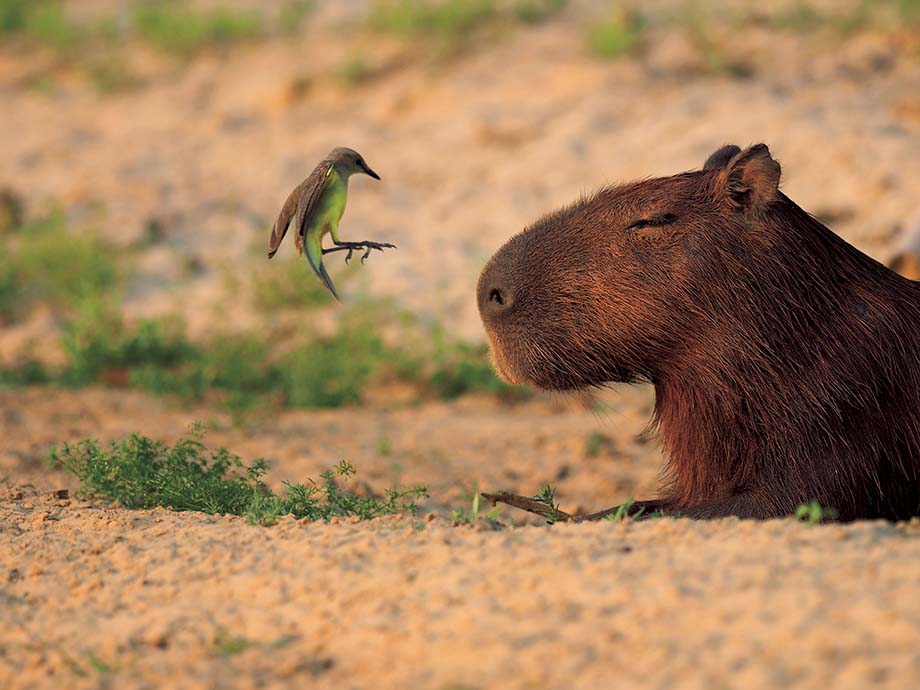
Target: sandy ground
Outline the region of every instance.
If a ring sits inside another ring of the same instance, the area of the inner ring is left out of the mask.
[[[551,482],[566,510],[595,509],[654,494],[662,458],[656,445],[641,436],[652,406],[651,390],[638,388],[601,392],[601,413],[573,398],[540,398],[510,406],[479,397],[417,405],[377,400],[365,407],[256,416],[237,426],[217,407],[184,407],[129,391],[0,390],[0,688],[226,688],[285,687],[482,689],[491,688],[920,688],[920,523],[809,526],[787,521],[544,525],[506,508],[497,525],[453,526],[448,516],[478,488],[533,492]],[[783,190],[859,247],[887,261],[920,211],[920,68],[915,42],[896,32],[777,32],[755,25],[737,40],[726,27],[720,35],[724,51],[754,68],[752,79],[707,70],[687,38],[653,26],[640,59],[605,62],[586,54],[582,3],[555,22],[506,33],[447,64],[419,60],[399,41],[324,40],[318,26],[343,20],[325,3],[307,39],[258,43],[223,55],[207,54],[181,67],[138,49],[125,57],[148,82],[137,91],[101,96],[65,67],[57,69],[53,88],[30,87],[45,58],[0,49],[0,182],[24,197],[30,214],[60,203],[77,226],[86,221],[135,254],[137,266],[126,308],[135,316],[182,312],[198,334],[214,327],[254,328],[263,316],[227,285],[265,266],[261,250],[276,207],[328,149],[344,143],[361,150],[384,181],[355,180],[342,237],[393,240],[400,251],[376,257],[343,292],[394,297],[401,306],[439,317],[453,336],[483,338],[472,293],[479,269],[500,243],[545,211],[603,183],[697,167],[719,144],[766,141],[783,165]],[[345,458],[371,488],[424,483],[432,493],[418,519],[252,527],[242,519],[119,509],[75,499],[76,481],[47,469],[43,458],[52,445],[91,436],[106,440],[136,431],[172,442],[196,419],[213,424],[208,443],[273,462],[270,481],[303,480]],[[0,356],[54,339],[51,318],[39,314],[0,333]],[[343,60],[361,45],[375,76],[355,88],[336,76]],[[164,228],[165,240],[151,247],[140,242],[151,220]],[[597,431],[605,436],[596,454],[587,453],[587,439]]]
[[[16,392],[0,394],[0,431],[6,443],[0,466],[9,476],[0,490],[0,673],[9,688],[228,688],[289,687],[294,683],[324,688],[701,688],[906,688],[920,682],[920,522],[811,526],[789,520],[767,522],[662,520],[632,524],[540,525],[509,509],[498,522],[454,527],[449,510],[467,507],[472,486],[531,492],[546,481],[556,485],[563,509],[594,509],[653,492],[658,465],[655,448],[639,438],[647,390],[622,391],[602,417],[569,402],[537,400],[509,410],[480,398],[416,408],[291,412],[248,428],[233,428],[218,410],[174,408],[133,393],[100,390]],[[427,484],[432,494],[419,517],[312,525],[287,518],[271,528],[250,526],[243,518],[123,510],[74,498],[75,480],[44,469],[44,449],[62,439],[117,437],[142,426],[148,434],[172,442],[194,418],[214,424],[207,441],[274,461],[271,481],[304,480],[346,456],[360,468],[359,479],[378,491],[395,481]],[[610,435],[599,454],[587,458],[584,440],[597,429]],[[392,438],[390,456],[375,451],[381,432]],[[67,500],[51,492],[69,488]]]

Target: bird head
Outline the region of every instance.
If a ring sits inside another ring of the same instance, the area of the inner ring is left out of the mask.
[[[359,173],[364,173],[380,181],[380,176],[369,167],[361,155],[361,154],[354,150],[346,147],[340,147],[333,150],[328,158],[334,162],[340,171],[348,175]]]

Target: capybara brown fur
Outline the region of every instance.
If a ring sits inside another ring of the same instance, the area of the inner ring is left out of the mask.
[[[666,456],[666,479],[661,498],[636,505],[699,518],[730,516],[761,518],[789,516],[799,504],[814,499],[844,520],[864,518],[904,519],[920,514],[920,284],[903,278],[841,239],[779,191],[780,167],[764,144],[743,150],[731,145],[714,152],[701,170],[611,187],[546,216],[510,240],[490,261],[478,281],[478,306],[491,343],[495,367],[508,380],[553,390],[579,389],[614,382],[651,382],[657,392],[654,418]]]

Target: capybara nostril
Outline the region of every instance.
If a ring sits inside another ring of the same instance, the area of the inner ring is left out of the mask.
[[[512,292],[505,284],[492,282],[494,283],[487,283],[481,296],[480,309],[484,316],[488,316],[497,317],[501,316],[510,309],[514,301],[514,297]]]
[[[493,262],[482,271],[477,289],[477,300],[480,313],[484,319],[497,317],[501,316],[510,309],[514,302],[514,294],[506,279],[507,271],[506,262]]]

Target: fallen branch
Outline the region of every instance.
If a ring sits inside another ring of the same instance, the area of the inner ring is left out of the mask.
[[[504,503],[531,513],[537,514],[552,522],[559,522],[570,521],[577,518],[538,498],[522,496],[503,491],[493,494],[483,492],[481,496],[489,501],[493,506],[499,503]]]
[[[507,504],[519,509],[542,516],[551,522],[572,522],[597,521],[620,512],[625,508],[625,515],[634,519],[652,516],[652,510],[660,508],[660,501],[651,501],[631,502],[622,506],[617,506],[592,513],[578,515],[566,513],[545,499],[538,497],[527,497],[504,491],[500,491],[496,493],[482,493],[481,496],[489,501],[494,506],[499,503]]]

